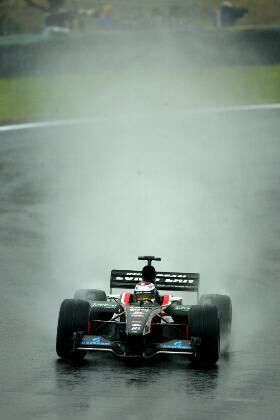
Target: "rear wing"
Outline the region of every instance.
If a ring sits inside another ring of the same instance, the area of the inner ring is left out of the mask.
[[[196,273],[188,273],[166,272],[157,272],[156,279],[155,283],[158,290],[175,291],[182,291],[199,292],[199,284],[200,274]],[[133,289],[137,283],[142,280],[142,271],[124,270],[111,270],[110,287],[110,293],[112,293],[112,289],[114,288]]]

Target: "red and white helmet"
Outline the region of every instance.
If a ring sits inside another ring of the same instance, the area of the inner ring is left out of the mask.
[[[135,286],[134,293],[134,301],[137,302],[146,301],[150,301],[154,302],[156,297],[156,289],[154,284],[149,282],[141,281],[143,282],[141,282]]]

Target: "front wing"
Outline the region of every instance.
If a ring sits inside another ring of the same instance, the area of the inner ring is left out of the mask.
[[[127,358],[132,357],[151,358],[158,354],[177,354],[193,356],[195,351],[193,341],[188,339],[174,339],[161,343],[154,343],[146,348],[144,346],[143,352],[139,354],[128,353],[123,343],[115,341],[112,341],[101,336],[95,335],[90,335],[83,333],[74,333],[73,342],[73,351],[79,350],[90,351],[109,351],[120,357],[125,357]]]

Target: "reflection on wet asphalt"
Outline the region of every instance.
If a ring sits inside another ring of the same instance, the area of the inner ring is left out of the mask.
[[[191,122],[175,125],[181,134],[173,139],[172,148],[161,141],[163,136],[166,142],[174,133],[174,127],[157,130],[144,143],[140,135],[132,142],[129,129],[122,124],[111,128],[115,140],[111,144],[107,139],[110,127],[59,129],[1,134],[0,153],[0,172],[1,194],[0,208],[1,322],[0,385],[1,419],[114,419],[121,416],[124,420],[167,418],[182,419],[274,419],[279,417],[280,366],[279,311],[279,218],[279,121],[276,115],[268,120],[252,115],[236,124],[236,120],[208,121],[211,147],[203,129],[189,128]],[[113,268],[137,267],[136,255],[147,251],[156,253],[163,257],[162,268],[186,271],[190,267],[201,271],[202,288],[226,290],[232,295],[234,306],[233,338],[231,351],[221,357],[217,366],[211,369],[194,368],[184,357],[163,357],[141,363],[128,363],[106,353],[89,354],[83,362],[75,365],[57,360],[54,350],[55,332],[59,304],[63,298],[73,296],[75,288],[91,285],[108,290],[109,270]],[[143,199],[149,203],[149,209],[142,208]],[[263,138],[266,129],[267,133],[264,145]]]

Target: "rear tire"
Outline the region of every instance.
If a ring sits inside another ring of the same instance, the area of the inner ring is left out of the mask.
[[[80,289],[75,292],[74,299],[76,299],[88,301],[106,301],[107,299],[107,297],[105,291],[97,289]]]
[[[191,307],[189,314],[189,334],[195,345],[195,350],[194,361],[200,363],[198,364],[212,365],[216,363],[219,357],[220,347],[220,340],[219,319],[217,307],[210,305],[200,306],[199,304]]]
[[[87,331],[89,319],[90,311],[90,306],[88,302],[80,300],[67,299],[62,302],[60,309],[58,321],[56,343],[56,351],[59,357],[64,359],[73,360],[80,360],[84,358],[86,354],[86,351],[74,351],[73,346],[73,340],[72,338],[73,332],[83,331]]]
[[[228,351],[230,345],[230,341],[232,320],[232,307],[231,298],[227,295],[211,294],[206,295],[202,295],[199,300],[199,305],[213,305],[217,307],[219,315],[220,323],[221,347],[223,351]]]

